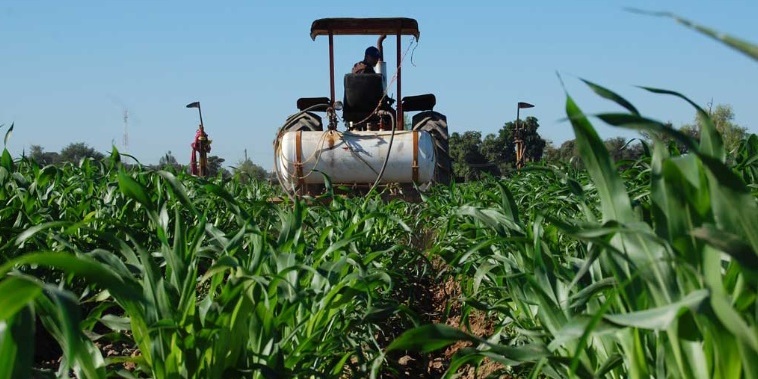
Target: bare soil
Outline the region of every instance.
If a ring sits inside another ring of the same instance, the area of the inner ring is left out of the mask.
[[[396,295],[421,316],[422,322],[426,324],[445,324],[484,338],[489,337],[494,331],[494,320],[489,319],[484,312],[473,310],[468,316],[467,325],[462,325],[461,302],[461,287],[454,277],[443,273],[449,271],[446,263],[440,257],[428,257],[431,261],[431,272],[424,276],[409,275],[407,284],[399,288]],[[382,374],[382,378],[442,378],[449,367],[453,356],[462,348],[471,346],[471,342],[459,341],[444,349],[427,354],[412,352],[391,355],[388,359],[390,363],[390,370]],[[463,366],[455,374],[455,378],[467,379],[492,377],[493,378],[510,378],[509,374],[498,376],[497,372],[505,372],[505,366],[485,358],[478,368],[468,365]],[[427,230],[416,234],[411,244],[422,251],[428,250],[434,242],[434,232]],[[393,340],[408,328],[393,328],[394,325],[388,325],[387,329]],[[442,273],[441,279],[435,279]],[[392,341],[388,338],[387,345]]]
[[[474,335],[485,338],[490,336],[494,331],[494,322],[481,311],[473,310],[468,317],[468,325],[462,325],[460,296],[462,291],[459,284],[452,276],[431,285],[427,290],[431,299],[431,311],[425,314],[429,317],[429,323],[439,323],[455,327]],[[460,341],[453,344],[442,351],[432,353],[431,359],[426,365],[426,371],[431,379],[442,377],[449,367],[452,357],[461,349],[472,345],[472,342]],[[485,378],[497,371],[506,368],[498,363],[485,359],[478,369],[470,365],[466,365],[456,372],[456,377],[462,379]],[[436,271],[442,270],[445,263],[439,259],[435,259],[433,265]],[[408,361],[409,366],[419,361]],[[508,378],[508,376],[497,376],[501,378]]]

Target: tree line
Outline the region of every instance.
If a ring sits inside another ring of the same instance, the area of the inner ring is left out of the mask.
[[[516,127],[515,120],[505,123],[497,133],[484,136],[478,131],[453,132],[449,138],[449,150],[452,162],[453,172],[457,182],[477,180],[488,175],[499,176],[508,175],[515,167],[516,160],[514,138]],[[525,162],[566,162],[578,168],[583,167],[574,140],[568,140],[557,146],[540,136],[538,119],[531,116],[519,121],[525,146]],[[687,153],[686,146],[666,135],[654,136],[643,133],[638,139],[627,139],[623,137],[614,137],[604,140],[605,146],[615,162],[638,159],[644,155],[644,142],[648,144],[655,138],[660,139],[681,154]],[[49,152],[39,145],[31,145],[28,157],[41,165],[61,165],[69,162],[77,165],[82,158],[102,159],[106,156],[83,142],[75,142],[68,145],[59,152]],[[276,178],[262,167],[252,162],[246,153],[230,171],[222,166],[226,159],[214,155],[208,156],[208,169],[210,177],[220,175],[225,178],[235,177],[244,182],[255,180],[271,180]],[[734,120],[734,113],[731,106],[722,104],[708,110],[711,119],[723,138],[725,147],[728,152],[734,152],[747,134],[747,128],[736,124]],[[142,165],[147,168],[189,172],[189,166],[180,164],[170,151],[161,157],[156,165]],[[699,139],[700,116],[696,115],[692,123],[680,126],[678,130],[695,139]]]
[[[104,159],[106,155],[83,142],[75,142],[67,145],[58,152],[45,151],[41,145],[32,145],[28,154],[23,154],[41,166],[52,165],[63,165],[68,163],[77,164],[84,158],[91,158],[97,160]],[[226,179],[235,176],[244,183],[253,180],[267,180],[270,175],[264,168],[253,163],[245,154],[244,158],[237,162],[231,171],[222,166],[226,159],[213,155],[208,155],[207,164],[209,176],[213,177],[220,175]],[[150,165],[141,165],[147,169],[164,170],[175,172],[189,172],[189,165],[180,164],[173,153],[169,151],[159,159],[158,164]],[[135,164],[123,163],[127,166],[133,166]]]
[[[480,131],[455,132],[450,135],[449,144],[454,176],[458,182],[476,180],[489,175],[499,176],[506,175],[514,169],[516,162],[514,138],[515,132],[515,121],[505,123],[496,134],[489,134],[483,137]],[[538,132],[539,126],[538,119],[530,116],[518,123],[523,130],[526,149],[525,154],[525,162],[566,162],[578,168],[583,166],[574,140],[568,140],[557,146],[542,137]],[[687,153],[687,147],[667,135],[651,135],[643,132],[640,138],[628,139],[621,137],[614,137],[604,140],[605,146],[615,162],[638,159],[644,155],[644,143],[649,145],[654,138],[660,139],[672,149],[682,154]],[[730,105],[723,104],[709,108],[709,115],[717,130],[721,133],[727,152],[734,152],[747,134],[747,128],[736,124],[734,120],[734,112]],[[701,122],[701,116],[696,114],[692,123],[683,125],[676,129],[696,140],[699,140],[699,126]],[[672,124],[668,123],[668,127],[675,128]]]

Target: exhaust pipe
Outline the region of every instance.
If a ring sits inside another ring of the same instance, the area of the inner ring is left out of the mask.
[[[378,39],[377,43],[377,47],[380,53],[380,58],[377,63],[375,67],[375,72],[382,75],[383,89],[386,93],[387,87],[387,68],[386,63],[383,59],[383,42],[387,35],[381,35]]]

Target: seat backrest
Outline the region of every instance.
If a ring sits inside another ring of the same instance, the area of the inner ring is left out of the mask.
[[[343,105],[345,110],[352,111],[371,111],[375,109],[384,96],[383,83],[383,79],[381,74],[365,73],[354,74],[350,73],[345,75],[344,80],[345,92]]]
[[[299,98],[297,101],[297,108],[301,111],[308,109],[311,111],[326,111],[330,104],[330,99],[327,97],[311,97],[309,98]]]

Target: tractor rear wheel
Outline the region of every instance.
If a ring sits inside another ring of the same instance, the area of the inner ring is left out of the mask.
[[[303,131],[323,131],[323,125],[321,117],[311,112],[299,112],[288,117],[280,130],[280,133]],[[323,184],[304,184],[294,189],[294,195],[299,196],[309,195],[316,196],[324,192],[325,188]],[[275,149],[278,144],[278,136],[275,142]]]
[[[311,112],[300,112],[287,118],[284,127],[286,131],[323,131],[323,125],[321,117]]]
[[[446,116],[440,113],[433,111],[425,111],[417,114],[412,117],[413,131],[425,131],[431,134],[435,143],[435,154],[437,158],[434,181],[446,185],[450,183],[452,176],[452,164],[449,152],[449,137]]]

